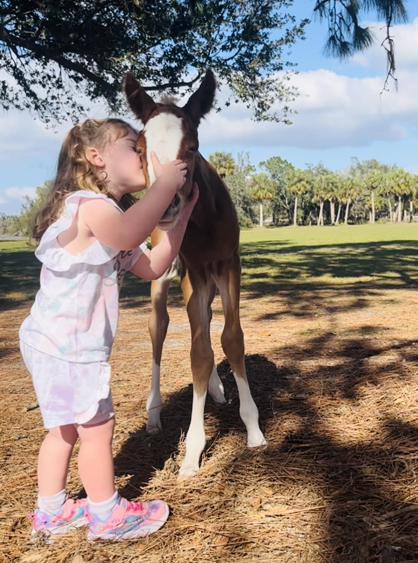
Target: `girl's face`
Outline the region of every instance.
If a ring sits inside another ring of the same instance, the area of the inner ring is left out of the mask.
[[[102,168],[107,174],[109,191],[118,199],[125,194],[139,191],[144,189],[146,185],[142,164],[139,156],[136,151],[137,134],[133,130],[129,130],[128,134],[110,142],[101,152],[101,156],[104,164]]]

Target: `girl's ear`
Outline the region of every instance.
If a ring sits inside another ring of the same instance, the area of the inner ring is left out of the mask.
[[[92,147],[87,147],[86,152],[86,157],[87,159],[90,163],[91,164],[100,168],[102,168],[106,165],[100,153],[96,148]]]

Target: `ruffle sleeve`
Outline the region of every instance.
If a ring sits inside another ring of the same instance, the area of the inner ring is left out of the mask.
[[[71,194],[66,198],[63,211],[59,218],[52,224],[47,229],[41,239],[40,243],[35,252],[36,257],[49,269],[62,272],[67,271],[75,265],[80,264],[98,265],[107,263],[119,254],[120,249],[115,249],[105,245],[97,241],[78,254],[74,256],[59,245],[58,240],[59,234],[68,229],[72,224],[77,213],[81,199],[85,198],[96,199],[103,199],[112,205],[122,213],[122,212],[115,202],[103,194],[81,190]]]

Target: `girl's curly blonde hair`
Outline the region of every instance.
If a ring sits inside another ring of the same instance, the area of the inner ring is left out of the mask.
[[[116,201],[108,189],[106,177],[102,177],[98,168],[88,161],[86,154],[87,147],[95,147],[100,151],[109,143],[115,141],[119,138],[128,135],[131,130],[137,133],[129,124],[119,119],[108,118],[104,119],[88,119],[82,123],[73,127],[66,136],[59,153],[56,177],[47,196],[46,202],[35,217],[32,229],[32,237],[38,242],[46,230],[61,214],[66,197],[71,193],[80,190],[86,190],[104,194]],[[117,204],[124,210],[130,207],[137,200],[131,195],[125,193]]]

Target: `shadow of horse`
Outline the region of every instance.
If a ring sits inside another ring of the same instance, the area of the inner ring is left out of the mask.
[[[162,469],[169,458],[176,459],[179,454],[179,447],[189,427],[193,400],[193,387],[191,383],[188,386],[170,395],[164,403],[161,415],[163,431],[157,434],[147,434],[145,423],[130,435],[115,458],[115,476],[132,475],[129,481],[120,492],[120,494],[129,498],[138,496],[139,492],[151,479],[155,471]],[[210,460],[212,443],[231,433],[241,434],[244,445],[246,442],[246,428],[239,415],[239,399],[238,390],[227,359],[217,365],[219,375],[224,385],[226,404],[220,405],[214,402],[208,394],[205,411],[205,430],[210,434],[202,456]],[[282,387],[281,374],[273,362],[260,355],[246,356],[245,360],[249,383],[254,400],[259,410],[261,430],[265,428],[269,419],[275,415],[271,407],[272,399]]]

